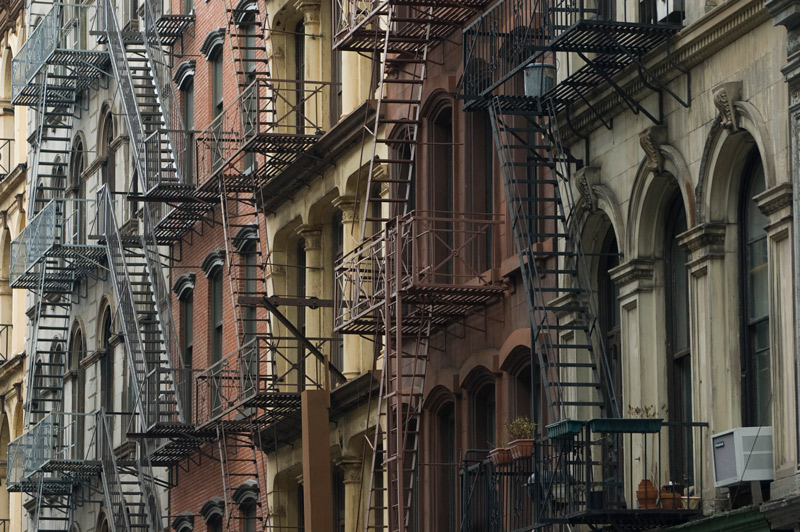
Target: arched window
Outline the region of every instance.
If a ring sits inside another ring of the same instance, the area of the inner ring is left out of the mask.
[[[103,122],[102,137],[102,142],[101,153],[106,156],[106,160],[102,169],[102,181],[111,195],[116,191],[115,184],[116,150],[112,148],[114,137],[113,118],[111,112],[108,112]]]
[[[299,298],[305,298],[307,293],[306,278],[307,257],[306,254],[306,240],[301,238],[297,240],[295,252],[296,262],[295,295]],[[297,348],[297,368],[298,376],[297,378],[300,390],[305,389],[306,379],[306,370],[305,366],[306,352],[305,348],[298,343]],[[297,306],[297,319],[295,323],[298,330],[304,335],[306,335],[306,309],[302,306]]]
[[[471,395],[470,446],[475,449],[493,449],[497,444],[497,431],[495,385],[493,379],[487,376],[478,383]]]
[[[679,235],[687,230],[686,216],[681,195],[676,193],[668,209],[665,236],[665,285],[667,328],[667,355],[668,409],[671,422],[692,422],[692,382],[689,334],[689,313],[687,257],[684,249],[679,242]],[[673,481],[693,485],[691,430],[674,425],[670,433],[670,459],[671,477]]]
[[[86,386],[85,371],[82,362],[86,354],[86,347],[82,331],[79,326],[74,326],[69,345],[69,353],[71,382],[71,412],[78,414],[85,413],[85,390]],[[63,442],[71,447],[71,459],[84,459],[84,416],[76,415],[71,421],[71,430],[63,436],[70,439]]]
[[[739,248],[741,271],[742,333],[743,411],[743,423],[748,426],[771,426],[771,402],[772,396],[769,327],[770,314],[769,303],[768,255],[766,227],[768,220],[761,211],[753,198],[765,190],[765,177],[759,152],[754,150],[749,157],[743,173],[740,198]]]
[[[455,414],[455,403],[450,400],[440,405],[434,414],[435,424],[432,445],[433,453],[433,461],[439,465],[432,469],[434,483],[433,490],[434,498],[435,530],[447,532],[456,530],[457,519],[455,514],[456,504],[456,483],[458,462]]]
[[[85,153],[83,141],[81,136],[77,136],[73,142],[73,147],[71,152],[69,181],[70,191],[75,198],[82,199],[86,198],[85,182],[82,177],[85,169]],[[67,213],[71,221],[68,227],[64,228],[69,232],[65,237],[65,242],[70,242],[76,244],[82,245],[86,243],[86,211],[83,202],[76,202],[72,207],[70,213]]]
[[[430,189],[426,192],[429,196],[429,209],[435,213],[436,218],[451,217],[454,210],[453,125],[453,115],[451,106],[447,105],[440,108],[432,118],[429,137],[430,141],[430,158],[428,182]],[[451,256],[453,248],[453,240],[452,223],[436,222],[436,228],[442,233],[435,239],[432,264],[436,265],[433,282],[441,283],[452,283],[453,263]]]
[[[304,134],[306,131],[304,96],[305,85],[304,87],[306,62],[305,58],[306,54],[305,45],[305,32],[304,21],[302,18],[296,25],[294,29],[295,69],[295,78],[298,82],[297,85],[296,116],[297,134]]]
[[[110,307],[106,307],[102,315],[101,330],[101,349],[105,350],[101,361],[102,383],[102,406],[107,411],[114,411],[114,350],[111,344],[111,339],[113,332],[112,318]]]
[[[622,373],[621,362],[622,354],[621,350],[619,290],[611,277],[610,271],[619,265],[619,250],[615,233],[613,227],[609,226],[604,238],[599,259],[597,286],[598,286],[598,304],[600,328],[605,346],[612,377],[612,381],[618,404],[623,405]]]

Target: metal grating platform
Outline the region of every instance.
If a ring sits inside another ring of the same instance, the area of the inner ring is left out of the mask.
[[[195,19],[194,14],[164,14],[158,20],[156,24],[158,33],[161,39],[162,45],[170,46],[174,44],[183,34],[190,25],[194,23]]]

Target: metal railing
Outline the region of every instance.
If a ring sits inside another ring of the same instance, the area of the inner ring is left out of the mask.
[[[60,22],[62,7],[62,3],[54,3],[53,7],[45,16],[36,28],[29,36],[12,61],[12,82],[11,99],[14,100],[26,86],[31,83],[47,62],[54,51],[62,43],[64,36],[61,30]]]
[[[84,422],[94,414],[49,412],[35,425],[8,445],[8,460],[7,485],[13,488],[34,480],[41,474],[56,481],[61,477],[58,467],[47,467],[54,461],[67,461],[84,462],[93,456],[95,443],[94,434]]]
[[[107,510],[111,515],[112,526],[111,530],[122,532],[131,530],[130,521],[131,517],[124,494],[124,490],[117,465],[112,436],[105,418],[105,414],[102,410],[96,413],[96,422],[98,437],[97,458],[100,462],[102,471],[103,492]]]
[[[534,510],[528,481],[534,473],[532,457],[526,457],[495,465],[492,460],[485,458],[487,451],[468,451],[465,456],[464,467],[460,473],[460,490],[462,514],[461,532],[513,532],[531,529],[534,522]]]
[[[148,404],[157,400],[158,396],[165,392],[171,395],[175,390],[170,388],[171,382],[160,382],[158,389],[151,390],[148,386],[147,376],[158,367],[158,361],[148,359],[137,314],[137,307],[140,303],[135,297],[125,257],[125,251],[122,237],[117,226],[110,194],[104,189],[100,189],[99,200],[103,206],[102,213],[104,219],[102,228],[105,236],[109,267],[113,280],[113,286],[118,305],[121,325],[126,334],[124,336],[131,374],[135,376],[137,408],[145,428],[149,428],[154,420],[148,416]],[[149,269],[154,299],[164,298],[163,283],[158,283]],[[166,346],[175,348],[178,340],[176,334],[169,335],[164,332],[166,328],[161,321],[162,331]],[[151,253],[157,253],[157,249],[154,245],[143,248],[146,260],[152,262],[153,258],[147,256]],[[175,394],[177,411],[175,415],[180,416],[180,398]],[[147,237],[145,226],[145,234],[140,238],[147,240],[153,237]],[[159,257],[155,257],[156,262],[160,265]]]
[[[53,199],[34,217],[11,244],[10,271],[10,283],[12,287],[18,279],[43,260],[58,247],[69,246],[79,254],[81,249],[93,249],[98,247],[87,243],[87,236],[96,234],[97,204],[95,200],[83,199]]]
[[[659,419],[598,419],[587,422],[565,420],[560,426],[565,431],[556,437],[537,439],[532,456],[506,460],[488,459],[486,451],[467,451],[460,475],[462,531],[517,532],[556,523],[587,524],[594,526],[613,523],[619,525],[626,522],[649,523],[649,528],[683,522],[702,513],[702,468],[707,425],[703,423],[664,423]],[[666,452],[675,440],[695,451],[686,453]],[[649,493],[636,493],[642,479],[651,481]]]
[[[0,139],[0,179],[10,173],[14,168],[14,151],[15,143],[14,139]]]
[[[197,185],[203,185],[229,164],[239,162],[236,156],[242,153],[254,139],[270,135],[281,136],[280,143],[273,146],[252,147],[252,151],[271,154],[282,161],[293,160],[303,149],[303,138],[318,136],[322,134],[327,113],[324,104],[329,99],[332,82],[270,79],[257,79],[244,89],[239,97],[225,108],[197,138]],[[268,144],[271,140],[264,138],[263,143]]]
[[[324,388],[331,378],[326,360],[319,359],[312,351],[293,339],[258,338],[251,341],[198,374],[195,379],[194,412],[194,424],[202,425],[219,418],[245,405],[257,396],[272,394],[299,393],[305,390]],[[329,344],[329,340],[308,338],[318,350],[325,350]]]
[[[375,234],[338,262],[335,269],[336,287],[334,310],[335,327],[339,328],[346,323],[359,320],[376,311],[384,299],[386,279],[391,278],[389,297],[394,297],[396,289],[405,290],[415,288],[432,290],[460,288],[477,289],[493,285],[491,270],[491,252],[494,233],[503,219],[498,215],[465,214],[428,211],[413,211],[389,223],[385,230]],[[401,278],[394,281],[398,266]],[[398,254],[400,264],[394,265]]]
[[[13,355],[10,351],[11,347],[11,340],[13,328],[12,324],[0,324],[0,363],[7,361]]]

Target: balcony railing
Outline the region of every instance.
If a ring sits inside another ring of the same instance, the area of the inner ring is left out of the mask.
[[[305,390],[326,388],[331,378],[327,365],[327,360],[323,360],[295,339],[257,338],[196,375],[193,412],[196,425],[201,426],[242,407],[257,406],[265,410],[268,416],[278,418],[286,413],[274,412],[284,407],[287,394],[298,394]],[[325,350],[330,341],[311,338],[310,342],[319,350]]]
[[[597,527],[603,525],[625,529],[634,524],[643,529],[676,525],[702,514],[703,465],[706,454],[707,423],[665,423],[658,419],[597,419],[586,422],[568,420],[547,428],[553,437],[536,440],[534,455],[496,464],[480,455],[473,460],[468,452],[461,474],[462,531],[522,531],[549,524],[587,525]]]
[[[659,44],[670,34],[680,27],[683,0],[644,0],[638,3],[639,9],[633,9],[632,2],[613,0],[500,0],[464,30],[464,74],[462,92],[468,100],[486,96],[531,63],[553,63],[553,57],[547,53],[559,51],[620,55],[629,54],[640,55]]]
[[[68,4],[57,2],[39,23],[12,61],[12,84],[11,97],[14,104],[24,104],[26,88],[41,83],[35,79],[47,64],[62,64],[70,67],[73,75],[60,75],[59,81],[64,84],[68,84],[77,89],[83,88],[86,81],[96,79],[100,74],[107,57],[107,53],[99,50],[87,51],[89,22],[95,17],[88,12],[96,9],[96,5],[75,3]]]
[[[339,330],[351,323],[369,319],[386,297],[395,297],[398,290],[405,292],[409,303],[422,296],[433,304],[440,300],[453,307],[481,304],[504,289],[494,281],[492,274],[492,243],[501,220],[500,216],[422,211],[414,211],[389,223],[386,229],[367,240],[336,265],[335,325]]]
[[[1,179],[10,173],[14,168],[14,145],[15,147],[14,139],[0,139],[0,179]]]
[[[329,101],[332,83],[311,81],[268,79],[258,79],[244,89],[239,98],[226,107],[197,138],[197,186],[203,186],[222,170],[231,166],[239,165],[238,174],[254,171],[258,168],[269,175],[274,175],[294,160],[312,144],[324,132],[325,102]],[[253,153],[253,161],[243,161],[239,158],[244,152]],[[255,154],[262,156],[255,160]]]
[[[48,257],[56,254],[60,258],[74,261],[75,264],[91,267],[103,249],[99,246],[87,244],[88,235],[97,235],[95,227],[97,223],[97,204],[96,200],[78,199],[53,199],[29,222],[22,232],[11,244],[10,271],[10,283],[12,287],[38,264]]]
[[[88,460],[93,460],[95,456],[95,436],[92,428],[93,414],[51,412],[45,415],[36,425],[9,444],[8,455],[7,486],[14,491],[25,490],[44,476],[46,481],[60,482],[69,481],[69,477],[66,472],[85,469],[91,466]]]
[[[11,351],[12,324],[0,324],[0,363],[6,362],[12,355]]]

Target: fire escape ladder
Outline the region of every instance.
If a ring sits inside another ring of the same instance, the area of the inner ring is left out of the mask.
[[[371,128],[365,126],[365,141],[371,140],[372,147],[364,201],[361,228],[361,242],[366,236],[367,222],[386,223],[393,217],[405,214],[409,207],[415,173],[415,161],[418,137],[420,129],[423,87],[427,74],[427,64],[434,7],[427,7],[428,19],[423,16],[417,24],[425,26],[424,37],[412,51],[396,53],[391,45],[397,40],[404,41],[397,34],[398,24],[413,25],[414,21],[405,19],[401,22],[396,21],[398,5],[390,1],[386,9],[386,25],[384,31],[381,53],[381,75],[378,87],[378,99],[374,123]],[[392,171],[387,175],[376,176],[376,166],[382,163],[390,164]],[[383,183],[389,184],[390,192],[386,197],[376,188]],[[379,159],[378,144],[386,144],[387,155]],[[397,109],[405,109],[405,116],[401,113]],[[384,208],[388,204],[388,218]],[[386,93],[390,90],[393,94],[391,98]],[[395,131],[401,132],[394,136]]]
[[[67,169],[72,147],[73,120],[76,109],[74,101],[74,92],[72,101],[57,98],[50,89],[52,72],[59,67],[47,65],[40,75],[42,79],[41,88],[41,102],[36,110],[38,124],[33,150],[32,170],[30,174],[33,193],[29,197],[29,211],[31,217],[38,213],[50,199],[63,197],[67,184]]]
[[[385,334],[385,347],[377,411],[378,421],[373,440],[373,454],[365,530],[387,530],[397,532],[415,529],[414,520],[418,478],[419,440],[424,385],[429,353],[429,342],[435,313],[423,305],[416,305],[413,320],[408,320],[409,304],[403,301],[401,281],[404,277],[403,264],[409,235],[402,231],[402,225],[398,224],[387,231],[384,279],[387,294],[381,313]],[[388,523],[380,525],[384,511],[388,517]],[[380,485],[375,481],[379,478],[386,478],[386,483]],[[385,443],[385,450],[380,453],[376,451]]]
[[[265,233],[261,225],[259,214],[254,192],[243,192],[236,190],[228,190],[224,176],[220,181],[222,218],[226,249],[226,264],[237,332],[238,349],[241,349],[255,341],[257,337],[267,337],[272,335],[272,327],[269,313],[261,312],[253,302],[269,293],[265,273],[265,266],[269,261],[269,252],[265,253],[261,235]],[[243,301],[249,298],[250,304]]]
[[[131,513],[126,496],[125,482],[122,480],[114,451],[113,440],[105,419],[105,412],[101,410],[96,414],[96,427],[98,439],[98,445],[97,450],[102,472],[103,491],[106,508],[109,514],[110,532],[126,532],[132,530],[131,524],[136,518],[135,512]]]
[[[259,0],[244,7],[235,6],[233,0],[225,0],[225,5],[229,45],[236,73],[239,96],[256,78],[267,79],[271,77],[269,65],[267,43],[270,30],[269,19],[266,7],[261,8]]]
[[[619,416],[612,385],[605,370],[608,366],[604,351],[597,352],[595,318],[591,306],[591,290],[585,271],[586,264],[580,244],[575,234],[573,217],[574,205],[569,188],[569,165],[577,162],[562,148],[554,114],[546,101],[539,112],[507,110],[500,99],[494,98],[489,108],[494,138],[501,167],[516,247],[520,260],[521,273],[529,308],[529,316],[551,419],[555,421],[563,419],[580,408],[597,408],[602,417],[615,417]],[[550,238],[560,244],[556,249],[543,251],[535,244]],[[558,320],[555,313],[566,313],[578,316],[572,320]],[[547,284],[546,279],[559,278],[558,284]],[[558,297],[569,299],[566,303],[553,302]],[[555,267],[547,264],[555,256]]]
[[[44,474],[40,474],[36,494],[36,509],[33,532],[68,532],[72,526],[73,520],[74,504],[71,492],[71,485],[60,489],[53,490],[53,485],[48,482],[49,478]]]
[[[217,440],[219,449],[225,506],[225,530],[232,532],[244,532],[248,529],[244,520],[251,518],[255,520],[256,530],[267,531],[268,519],[268,510],[265,504],[266,497],[261,495],[266,491],[260,474],[259,457],[260,452],[256,447],[258,430],[256,424],[244,421],[234,429],[226,430],[224,422],[217,425]],[[254,505],[255,513],[252,517],[240,510],[235,510],[234,505],[241,507],[247,505]],[[266,468],[265,461],[262,457],[262,466]],[[234,513],[238,513],[239,517],[234,517]]]
[[[142,203],[139,235],[121,235],[115,220],[112,203],[107,193],[102,193],[105,210],[106,245],[112,267],[115,294],[124,314],[125,339],[132,371],[140,397],[146,391],[147,400],[139,405],[145,430],[159,423],[184,423],[184,411],[172,367],[180,367],[181,361],[179,344],[170,304],[170,295],[164,275],[149,202]],[[134,150],[133,156],[142,190],[164,190],[161,169],[177,168],[168,136],[159,136],[167,118],[178,112],[176,107],[171,114],[164,114],[155,87],[162,85],[156,77],[159,67],[151,68],[150,47],[135,38],[128,48],[119,29],[112,4],[106,0],[104,7],[109,52],[124,109],[126,121]]]

